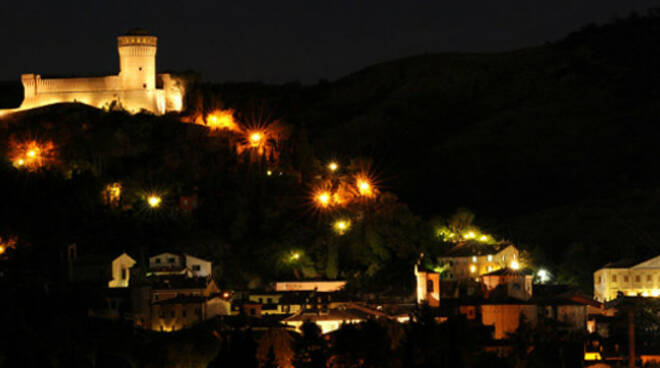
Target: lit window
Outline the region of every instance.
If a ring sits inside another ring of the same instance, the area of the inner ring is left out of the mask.
[[[488,255],[487,259],[489,260],[487,261],[492,261],[493,260],[493,256],[492,255]]]

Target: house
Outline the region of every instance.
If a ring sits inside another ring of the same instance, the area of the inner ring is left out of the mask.
[[[153,303],[182,296],[203,296],[207,297],[221,293],[215,281],[211,278],[204,278],[200,277],[194,278],[187,277],[184,275],[176,275],[167,277],[154,277],[150,278],[151,286],[151,301]]]
[[[275,291],[308,291],[331,292],[339,291],[345,287],[347,281],[335,280],[307,280],[303,281],[280,281],[275,283]]]
[[[226,316],[230,315],[231,309],[231,305],[229,301],[218,295],[211,295],[207,296],[199,295],[182,295],[171,298],[157,301],[152,304],[151,318],[151,329],[155,331],[167,332],[180,330],[186,328],[191,327],[203,321],[219,316]]]
[[[246,315],[257,317],[264,315],[289,315],[298,313],[303,310],[312,308],[321,309],[335,308],[343,303],[342,298],[335,293],[308,291],[294,292],[250,292],[244,300],[236,300],[233,310],[235,315],[242,312]]]
[[[660,297],[660,255],[640,263],[627,260],[607,264],[598,270],[594,272],[594,298],[600,302],[604,302],[616,299],[619,292],[627,296]]]
[[[481,280],[486,296],[495,292],[499,287],[507,296],[521,300],[529,300],[532,296],[532,284],[533,276],[520,270],[515,270],[508,267],[505,267],[481,276]]]
[[[300,332],[302,324],[306,322],[312,322],[317,324],[321,329],[322,334],[326,334],[338,330],[342,324],[351,324],[364,322],[368,319],[377,317],[378,316],[364,309],[348,308],[342,308],[323,310],[319,310],[313,309],[309,310],[305,310],[284,319],[282,323],[292,327]]]
[[[149,258],[149,269],[147,275],[152,276],[183,275],[187,277],[210,277],[212,274],[212,262],[184,253],[163,252],[155,255]]]
[[[113,288],[120,287],[128,287],[130,280],[130,269],[137,263],[131,256],[124,252],[118,254],[114,253],[93,254],[78,256],[77,248],[74,244],[68,247],[68,256],[69,278],[72,283],[92,285],[96,285]]]
[[[458,244],[437,259],[446,269],[443,273],[443,278],[451,280],[456,280],[475,279],[485,274],[507,267],[518,268],[520,252],[516,247],[509,243],[488,244],[474,240],[470,240]]]

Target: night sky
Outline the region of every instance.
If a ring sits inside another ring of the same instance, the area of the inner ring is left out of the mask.
[[[3,43],[0,61],[0,80],[18,80],[20,74],[31,72],[63,76],[116,74],[118,70],[115,36],[137,26],[144,27],[159,38],[158,71],[192,69],[200,72],[205,80],[218,82],[256,80],[271,82],[300,81],[311,84],[322,78],[333,80],[372,64],[416,54],[458,51],[467,52],[488,52],[510,50],[556,40],[590,22],[601,22],[660,5],[657,0],[571,0],[533,1],[528,0],[432,1],[424,2],[381,0],[377,1],[206,1],[117,1],[45,2],[4,0],[0,5],[0,27]]]

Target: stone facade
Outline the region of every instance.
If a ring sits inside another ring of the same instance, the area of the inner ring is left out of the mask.
[[[57,103],[81,103],[100,108],[119,107],[131,113],[148,112],[159,115],[172,111],[177,112],[183,109],[184,83],[168,74],[156,74],[157,37],[151,36],[141,30],[135,30],[118,37],[118,47],[120,66],[119,75],[89,78],[43,78],[38,74],[22,74],[21,79],[24,89],[24,99],[20,107],[10,110],[0,110],[0,115],[12,112],[27,110]]]

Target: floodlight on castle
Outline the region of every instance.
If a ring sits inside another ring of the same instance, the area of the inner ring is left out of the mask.
[[[22,74],[21,79],[24,89],[24,99],[20,107],[10,110],[0,110],[0,116],[6,113],[25,110],[58,103],[70,103],[77,102],[100,108],[121,108],[131,113],[145,111],[160,115],[172,111],[181,111],[183,107],[184,86],[182,82],[168,74],[156,74],[157,37],[149,35],[146,31],[137,29],[117,37],[119,58],[119,75],[85,78],[43,78],[38,74]]]

